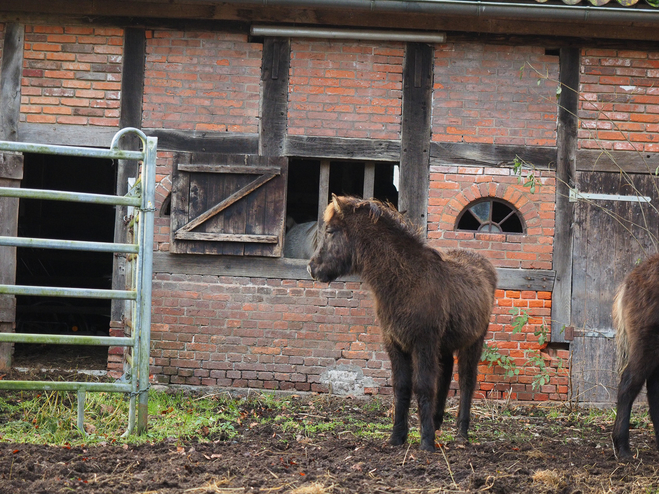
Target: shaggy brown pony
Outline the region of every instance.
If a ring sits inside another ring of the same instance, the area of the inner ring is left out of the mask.
[[[618,352],[618,369],[621,374],[617,397],[617,414],[612,434],[615,453],[618,458],[625,459],[633,457],[629,444],[629,424],[632,405],[645,382],[650,414],[654,426],[656,443],[659,449],[659,254],[651,257],[636,267],[627,277],[618,289],[613,304],[613,317],[616,330],[616,341]]]
[[[408,222],[390,205],[373,200],[334,196],[324,215],[324,225],[318,247],[308,265],[308,272],[318,281],[329,282],[347,274],[359,274],[373,294],[386,348],[392,365],[392,380],[395,396],[395,413],[393,430],[389,442],[393,445],[401,445],[407,440],[409,408],[412,392],[416,393],[421,429],[421,448],[430,451],[435,450],[435,432],[442,424],[446,399],[453,373],[454,351],[458,354],[460,393],[458,427],[460,436],[466,441],[470,418],[470,409],[483,343],[493,306],[497,275],[493,266],[486,258],[472,251],[454,250],[441,253],[425,245],[423,235]]]

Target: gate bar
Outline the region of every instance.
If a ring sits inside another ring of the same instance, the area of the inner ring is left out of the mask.
[[[131,383],[109,383],[87,382],[61,381],[30,381],[2,380],[2,389],[21,390],[31,390],[62,391],[76,391],[83,388],[87,391],[100,392],[116,392],[131,393]]]
[[[37,238],[0,236],[0,246],[26,247],[33,248],[59,249],[66,250],[77,250],[99,252],[135,253],[139,253],[139,247],[134,244],[111,243],[107,242],[81,241],[64,240]]]
[[[113,299],[136,300],[137,296],[136,291],[96,289],[59,287],[46,287],[19,285],[0,285],[0,294],[44,296],[83,298],[102,299]]]
[[[131,337],[96,336],[78,335],[70,335],[23,333],[0,333],[0,342],[30,343],[47,344],[71,344],[101,346],[124,346],[131,347],[135,346],[135,339]]]
[[[0,141],[0,151],[42,154],[53,154],[67,156],[95,158],[117,159],[134,160],[140,160],[144,159],[144,151],[136,151],[124,150],[116,148],[120,130],[114,137],[110,149],[95,148],[87,147],[66,146],[50,145],[9,141]]]
[[[140,206],[141,202],[141,198],[137,196],[120,196],[75,192],[47,190],[24,188],[0,187],[0,197],[13,197],[34,199],[55,200],[63,201],[113,205],[132,206]]]

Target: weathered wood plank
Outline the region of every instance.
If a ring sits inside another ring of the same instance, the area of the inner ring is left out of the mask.
[[[179,171],[206,173],[224,173],[247,174],[261,174],[265,173],[277,175],[281,173],[281,167],[256,167],[252,166],[230,165],[208,164],[177,164]]]
[[[78,146],[101,147],[109,147],[114,136],[119,129],[118,127],[101,127],[99,126],[89,127],[74,125],[19,123],[19,130],[20,142],[31,142],[44,144]]]
[[[263,86],[261,102],[260,139],[260,154],[266,156],[283,156],[287,131],[288,99],[288,89],[290,58],[290,38],[265,38],[263,46],[262,73],[261,77]]]
[[[602,338],[576,337],[570,346],[572,358],[571,368],[572,384],[570,391],[570,399],[580,403],[603,404],[615,403],[618,381],[615,365],[615,342],[613,338]]]
[[[553,291],[554,287],[556,272],[552,270],[543,270],[500,268],[497,268],[499,279],[499,288],[503,288],[513,290],[544,291]]]
[[[16,141],[20,138],[18,124],[20,116],[21,84],[25,30],[24,25],[11,22],[6,24],[0,75],[0,140]],[[9,187],[19,187],[23,169],[23,156],[6,153],[0,156],[0,186]],[[2,197],[0,201],[0,233],[4,236],[17,236],[19,202],[18,198]],[[16,247],[0,247],[0,284],[16,284]],[[14,296],[5,295],[0,297],[0,332],[13,332],[16,315],[16,300]],[[11,343],[0,344],[0,370],[11,369],[13,348]]]
[[[455,164],[489,166],[511,166],[517,157],[539,168],[552,168],[556,167],[557,149],[553,147],[496,145],[492,144],[470,143],[453,143],[431,142],[430,147],[430,164]]]
[[[164,129],[148,129],[143,129],[146,135],[158,137],[158,149],[183,152],[202,153],[235,154],[258,154],[259,138],[257,134],[246,134],[211,132],[187,131]]]
[[[644,174],[656,174],[659,169],[659,153],[636,152],[630,151],[618,151],[578,150],[576,154],[576,170],[581,171],[620,172]]]
[[[277,243],[278,237],[274,235],[262,235],[248,234],[226,233],[196,232],[182,232],[179,230],[176,234],[176,238],[179,240],[229,242],[246,242]]]
[[[307,260],[284,258],[262,258],[227,256],[201,256],[172,254],[160,252],[154,254],[154,273],[189,274],[201,275],[257,277],[281,279],[288,279],[311,280],[310,276],[306,270]],[[498,268],[499,282],[499,288],[507,290],[530,290],[551,291],[554,278],[554,272],[550,270],[533,270]],[[339,280],[359,281],[359,276],[348,276]]]
[[[572,251],[573,205],[569,201],[569,184],[573,184],[576,172],[576,157],[578,121],[577,117],[580,62],[580,49],[575,47],[560,49],[560,72],[559,76],[562,87],[559,102],[557,140],[557,162],[556,167],[557,181],[555,230],[553,259],[556,276],[555,288],[552,297],[552,324],[551,341],[556,342],[566,341],[562,328],[570,325],[572,288]]]
[[[432,92],[434,60],[434,50],[432,46],[424,43],[407,43],[403,71],[403,91],[401,137],[400,171],[399,210],[406,211],[409,218],[425,231],[427,227],[427,215],[429,180]]]
[[[172,175],[172,188],[170,194],[171,201],[170,216],[170,251],[174,253],[182,253],[187,252],[186,246],[182,245],[175,241],[174,235],[176,231],[188,222],[188,215],[190,190],[190,174],[178,172],[178,167],[174,167]],[[175,162],[180,163],[184,162],[191,163],[191,153],[181,153],[174,156]]]
[[[294,157],[348,159],[386,161],[400,161],[400,141],[348,138],[295,136],[288,135],[285,140],[284,155]]]
[[[19,139],[18,128],[20,113],[21,82],[23,63],[23,49],[25,33],[24,25],[12,22],[5,25],[5,32],[3,53],[0,76],[0,117],[0,140],[16,141]]]

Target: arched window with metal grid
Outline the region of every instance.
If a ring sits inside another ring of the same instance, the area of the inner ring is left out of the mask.
[[[510,204],[502,200],[495,198],[482,198],[469,204],[459,215],[456,224],[456,230],[479,232],[484,233],[514,233],[521,234],[525,233],[525,227],[523,219],[520,213]]]

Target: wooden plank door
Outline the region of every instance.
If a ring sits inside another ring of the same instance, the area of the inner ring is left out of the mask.
[[[269,157],[250,155],[209,155],[180,153],[176,159],[173,174],[171,221],[171,252],[179,253],[279,257],[282,253],[285,217],[287,174],[287,159],[283,157]]]
[[[602,197],[578,199],[574,208],[573,235],[571,327],[575,330],[571,347],[572,397],[582,402],[615,403],[618,381],[615,369],[615,348],[611,309],[616,289],[637,263],[658,251],[659,217],[656,210],[659,206],[659,179],[653,175],[649,175],[596,172],[578,172],[576,176],[577,190],[584,194],[606,194]],[[646,196],[652,199],[650,203],[634,201],[639,196]],[[620,197],[606,199],[607,195]]]

